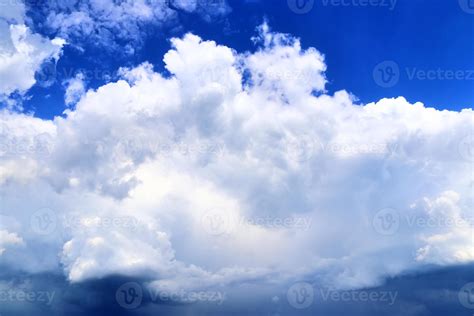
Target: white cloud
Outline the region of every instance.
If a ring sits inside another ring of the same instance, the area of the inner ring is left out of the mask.
[[[473,132],[473,111],[468,109],[459,112],[434,110],[419,103],[411,104],[403,98],[385,99],[366,105],[355,104],[351,95],[342,90],[330,96],[324,92],[326,66],[322,55],[314,49],[303,49],[297,40],[287,35],[271,33],[265,25],[261,30],[258,52],[240,54],[229,48],[190,34],[171,41],[173,47],[164,57],[166,68],[174,75],[168,78],[154,72],[150,64],[120,71],[122,79],[85,93],[66,117],[58,117],[50,121],[4,111],[0,115],[3,143],[8,143],[0,159],[0,165],[34,166],[26,176],[16,172],[4,175],[0,191],[3,212],[15,219],[5,228],[20,234],[28,246],[4,253],[5,262],[30,271],[58,269],[60,261],[70,280],[74,282],[116,274],[149,278],[151,287],[197,288],[203,281],[205,286],[270,278],[277,282],[309,275],[335,287],[359,287],[377,284],[385,277],[421,267],[426,263],[449,264],[472,261],[472,224],[468,221],[472,208],[472,150],[472,143],[462,141]],[[53,210],[57,228],[45,236],[38,236],[30,227],[32,213],[44,207]],[[92,226],[83,224],[64,227],[64,220],[70,217],[135,218],[135,225]],[[378,225],[380,211],[389,208],[398,219],[397,230]],[[451,219],[469,225],[421,225],[416,219]],[[49,137],[40,142],[47,151],[34,150],[37,137],[46,133]],[[18,143],[32,144],[32,150],[19,152]],[[243,81],[243,72],[250,72],[250,79]]]
[[[0,101],[4,100],[11,94],[15,92],[23,93],[33,86],[36,82],[35,74],[39,71],[43,63],[47,61],[58,61],[65,41],[59,38],[51,40],[33,32],[24,24],[25,15],[25,9],[23,4],[17,1],[13,1],[2,5],[2,11],[0,17]]]

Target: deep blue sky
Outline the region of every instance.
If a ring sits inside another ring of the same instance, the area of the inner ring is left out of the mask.
[[[211,39],[242,52],[256,49],[250,39],[254,34],[257,26],[266,18],[273,30],[292,34],[300,38],[304,47],[315,47],[326,56],[328,85],[329,94],[344,88],[359,98],[363,104],[385,97],[405,96],[410,102],[422,101],[427,106],[443,109],[457,110],[474,107],[474,15],[463,11],[457,0],[398,0],[391,11],[389,0],[380,0],[381,4],[387,2],[387,6],[349,6],[325,4],[325,0],[314,0],[313,8],[304,14],[296,14],[289,8],[287,1],[229,0],[232,12],[224,18],[208,23],[192,14],[180,15],[181,28],[172,30],[160,28],[150,30],[143,49],[139,50],[135,55],[128,58],[85,45],[85,53],[71,47],[67,48],[57,67],[55,84],[47,88],[36,86],[29,93],[34,97],[26,103],[26,111],[34,110],[37,116],[48,118],[61,114],[64,109],[62,80],[81,70],[87,70],[90,87],[97,87],[105,82],[102,78],[108,74],[112,74],[121,66],[135,66],[146,60],[152,62],[158,72],[163,70],[162,56],[170,48],[168,38],[192,31],[205,39]],[[387,60],[396,62],[399,68],[400,80],[390,82],[390,87],[379,86],[373,76],[375,66]],[[449,78],[449,72],[458,72],[458,79]],[[428,79],[424,73],[430,71],[434,77]],[[38,23],[36,29],[41,29]]]

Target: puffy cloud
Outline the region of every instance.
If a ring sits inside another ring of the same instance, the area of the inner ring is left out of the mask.
[[[20,153],[15,145],[5,147],[0,163],[4,170],[11,170],[10,164],[30,171],[3,174],[0,190],[3,213],[12,218],[5,229],[17,232],[25,240],[26,248],[10,250],[3,255],[5,262],[28,271],[63,269],[72,282],[119,274],[148,280],[150,287],[194,288],[242,282],[284,282],[307,277],[335,287],[361,287],[377,284],[384,278],[431,263],[448,264],[472,261],[472,162],[473,111],[468,109],[459,112],[435,110],[420,103],[411,104],[401,97],[364,105],[357,104],[345,90],[329,95],[325,93],[324,57],[313,48],[303,49],[298,40],[288,35],[272,33],[267,26],[261,26],[256,53],[241,53],[191,34],[171,41],[173,47],[164,57],[165,66],[172,75],[167,77],[155,72],[150,64],[120,69],[121,79],[85,93],[65,117],[44,120],[7,111],[1,113],[2,139],[9,144],[27,144],[31,150]],[[31,217],[55,224],[52,230],[38,236],[37,222],[31,223]],[[36,138],[45,134],[49,136],[41,143],[46,151],[35,150]],[[443,221],[462,223],[461,227]]]
[[[2,5],[2,11],[0,17],[0,101],[4,100],[11,94],[15,92],[23,93],[33,86],[37,81],[35,74],[40,70],[43,63],[47,61],[52,61],[56,62],[60,56],[65,41],[59,38],[51,40],[33,32],[25,25],[25,8],[23,2],[13,1]]]
[[[69,106],[70,106],[76,103],[85,93],[86,88],[84,80],[84,75],[83,73],[79,73],[73,78],[68,79],[64,82],[65,88],[66,86],[65,97],[65,104]]]

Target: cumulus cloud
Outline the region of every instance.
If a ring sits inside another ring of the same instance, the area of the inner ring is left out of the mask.
[[[297,38],[273,32],[264,24],[255,40],[257,51],[242,53],[191,34],[171,40],[172,48],[164,57],[165,66],[172,76],[163,76],[146,63],[134,68],[121,68],[121,79],[85,93],[66,116],[45,120],[4,110],[0,115],[3,149],[0,164],[5,170],[29,170],[1,174],[2,213],[10,218],[7,229],[25,240],[26,247],[5,252],[4,261],[12,266],[29,271],[62,269],[73,283],[118,274],[149,280],[149,287],[195,288],[258,280],[280,282],[307,277],[328,285],[342,288],[371,286],[390,276],[431,263],[448,264],[472,261],[472,141],[473,112],[470,108],[460,111],[439,111],[419,103],[412,104],[403,98],[385,99],[367,105],[357,104],[348,92],[325,93],[325,57],[313,48],[304,49]]]
[[[23,3],[18,1],[13,1],[2,4],[2,11],[0,17],[0,101],[4,100],[11,94],[15,92],[22,94],[34,85],[37,81],[35,75],[45,61],[49,61],[56,62],[59,58],[65,41],[59,38],[51,40],[33,32],[25,24],[25,8]]]

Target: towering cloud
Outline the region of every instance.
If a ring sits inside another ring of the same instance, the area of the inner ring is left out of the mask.
[[[264,24],[255,39],[257,51],[242,53],[191,34],[171,40],[172,48],[163,58],[171,77],[154,72],[150,63],[120,70],[122,79],[83,93],[74,110],[68,110],[65,117],[45,120],[5,110],[0,114],[2,150],[0,158],[0,189],[3,235],[22,247],[7,246],[1,258],[8,265],[31,272],[62,269],[73,283],[118,274],[147,279],[150,287],[196,288],[271,278],[278,283],[310,276],[327,285],[344,288],[374,285],[389,276],[430,263],[449,264],[473,261],[474,257],[472,238],[472,155],[473,113],[470,108],[459,112],[434,110],[419,103],[411,104],[401,97],[364,105],[358,104],[346,90],[327,95],[324,57],[315,48],[303,49],[298,39],[286,34],[273,33]]]

